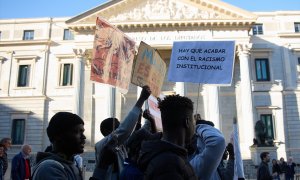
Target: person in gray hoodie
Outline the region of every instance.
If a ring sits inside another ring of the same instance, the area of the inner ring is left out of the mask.
[[[51,119],[47,128],[47,134],[50,141],[52,145],[52,152],[41,152],[37,155],[36,164],[32,171],[32,180],[54,180],[52,179],[60,180],[82,180],[83,178],[78,167],[75,166],[74,161],[74,155],[78,154],[83,153],[86,136],[83,134],[84,130],[84,123],[82,119],[77,115],[72,113],[66,112],[57,112]]]

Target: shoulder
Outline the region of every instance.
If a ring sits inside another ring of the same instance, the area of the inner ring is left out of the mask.
[[[174,167],[174,168],[182,166],[186,163],[185,162],[183,158],[172,152],[163,152],[158,155],[151,160],[150,163],[158,168],[163,168],[167,167],[171,168]]]
[[[107,135],[109,136],[104,137],[99,141],[95,144],[95,150],[98,151],[102,150],[103,146],[111,139],[111,134]]]
[[[13,157],[13,160],[15,160],[23,158],[23,156],[21,152],[17,154]]]
[[[34,168],[34,179],[39,179],[41,177],[51,176],[52,177],[60,176],[64,176],[65,173],[64,166],[63,164],[55,160],[51,159],[47,159],[37,164]]]
[[[46,167],[56,167],[61,169],[65,169],[64,168],[63,164],[58,161],[51,159],[47,159],[43,161],[39,164],[40,169],[41,168]]]
[[[55,160],[51,159],[47,159],[43,161],[36,166],[36,169],[37,173],[40,172],[59,171],[64,171],[64,167],[63,164]]]

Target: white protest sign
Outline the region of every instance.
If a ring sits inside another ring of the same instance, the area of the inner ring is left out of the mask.
[[[150,95],[148,99],[148,103],[150,114],[154,117],[156,125],[156,128],[161,131],[162,130],[161,113],[159,108],[158,107],[158,103],[157,98],[151,95]],[[162,97],[161,95],[160,97]]]
[[[173,45],[170,65],[169,67],[168,80],[175,82],[188,82],[208,84],[216,84],[231,85],[234,63],[235,41],[185,41],[183,42],[174,42]]]

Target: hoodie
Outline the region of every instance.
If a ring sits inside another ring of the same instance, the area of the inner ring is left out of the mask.
[[[50,180],[54,179],[59,180],[81,180],[83,179],[79,169],[75,165],[73,161],[69,161],[64,159],[56,154],[52,153],[44,152],[38,152],[36,160],[36,164],[33,168],[32,173],[32,179],[35,180],[39,180],[41,179],[46,180]]]
[[[197,176],[198,176],[199,180],[219,180],[220,176],[218,175],[217,168],[222,159],[225,148],[225,141],[224,137],[221,132],[217,129],[209,125],[205,124],[199,124],[196,126],[197,144],[197,148],[198,154],[195,155],[190,161],[191,164],[195,171]]]
[[[189,163],[187,159],[187,150],[179,146],[163,140],[156,140],[152,141],[147,141],[143,142],[138,163],[139,168],[144,172],[144,179],[147,180],[156,179],[154,180],[165,179],[182,179],[190,180],[197,179],[192,167]]]

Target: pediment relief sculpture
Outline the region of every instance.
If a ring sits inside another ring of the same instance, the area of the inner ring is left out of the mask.
[[[213,12],[205,11],[193,6],[189,5],[173,0],[165,0],[153,1],[145,1],[145,3],[139,5],[133,9],[126,10],[115,16],[111,16],[108,20],[111,22],[122,21],[130,21],[153,20],[180,20],[184,19],[188,20],[205,19],[216,19],[221,17],[217,13]]]

